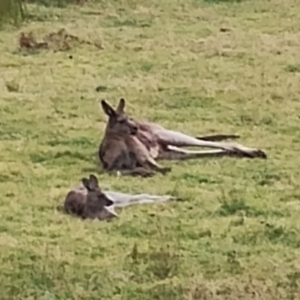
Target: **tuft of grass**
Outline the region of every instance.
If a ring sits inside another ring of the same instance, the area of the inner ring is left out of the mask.
[[[292,65],[289,65],[285,67],[285,69],[287,72],[294,73],[299,73],[300,71],[300,65],[296,64]]]
[[[158,280],[164,280],[178,275],[180,264],[180,259],[178,253],[172,249],[172,246],[168,245],[164,245],[159,248],[155,246],[150,246],[147,252],[140,252],[136,243],[134,246],[131,252],[128,256],[130,260],[127,264],[128,271],[133,271],[134,273],[132,280],[134,280],[138,283],[144,282],[144,280],[156,278]]]
[[[5,83],[6,87],[9,92],[18,92],[20,87],[19,88],[19,83],[15,80],[11,80],[13,81],[8,81]]]

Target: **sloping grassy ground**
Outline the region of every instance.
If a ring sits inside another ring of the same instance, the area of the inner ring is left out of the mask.
[[[101,1],[100,3],[62,9],[30,6],[31,20],[19,29],[8,27],[0,33],[0,145],[2,158],[0,165],[0,232],[0,299],[120,299],[124,300],[281,299],[299,299],[300,269],[299,261],[300,229],[299,153],[300,149],[299,103],[299,84],[300,8],[296,0],[255,0],[236,3],[190,0]],[[103,133],[106,120],[98,101],[104,98],[115,106],[121,96],[127,98],[127,111],[130,115],[158,122],[167,127],[196,135],[216,132],[241,134],[240,143],[264,149],[269,156],[269,160],[208,159],[172,164],[172,172],[167,176],[158,175],[151,179],[114,178],[102,173],[98,176],[103,188],[129,192],[161,194],[172,193],[183,198],[181,202],[130,207],[120,212],[120,219],[109,223],[85,222],[56,212],[56,206],[62,203],[69,188],[78,184],[81,178],[97,169],[96,151]],[[27,52],[18,50],[18,38],[21,31],[31,31],[39,37],[63,28],[82,39],[101,42],[104,50],[84,43],[66,52],[46,50]]]

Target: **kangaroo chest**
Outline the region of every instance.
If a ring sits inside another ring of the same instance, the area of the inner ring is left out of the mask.
[[[114,170],[127,169],[131,169],[139,166],[138,159],[138,155],[136,154],[136,150],[131,147],[124,141],[111,141],[108,143],[103,143],[100,147],[99,156],[104,168],[107,169]]]

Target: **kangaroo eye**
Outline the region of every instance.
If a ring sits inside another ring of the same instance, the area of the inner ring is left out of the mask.
[[[125,123],[125,120],[123,119],[124,120],[121,120],[118,122],[122,124]]]

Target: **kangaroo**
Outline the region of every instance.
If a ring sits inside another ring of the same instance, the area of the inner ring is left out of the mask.
[[[104,169],[109,172],[118,171],[123,175],[129,175],[152,176],[157,172],[165,174],[171,170],[171,168],[165,168],[157,164],[156,160],[183,160],[195,158],[229,156],[267,159],[267,155],[262,150],[250,148],[236,143],[226,143],[221,141],[230,138],[237,138],[240,136],[232,135],[217,135],[198,137],[193,137],[180,132],[167,129],[158,124],[146,121],[137,121],[128,117],[124,111],[125,105],[125,99],[121,97],[117,109],[113,109],[105,100],[101,100],[102,109],[109,118],[106,127],[104,136],[100,144],[98,155]],[[213,148],[213,150],[204,150],[200,151],[181,149],[188,146]]]
[[[104,139],[103,139],[99,148],[99,157],[105,169],[111,173],[117,171],[124,175],[140,175],[145,177],[154,175],[155,171],[165,174],[171,171],[171,168],[167,167],[162,167],[157,164],[144,141],[139,138],[138,128],[135,122],[129,119],[127,115],[124,112],[125,100],[121,99],[116,110],[115,110],[104,100],[101,102],[103,110],[109,117],[105,132]],[[155,150],[156,142],[152,145]]]
[[[98,180],[95,176],[91,174],[89,179],[85,178],[82,179],[82,185],[68,192],[65,199],[64,206],[64,210],[66,213],[75,215],[80,217],[83,219],[97,219],[102,220],[109,219],[118,215],[114,212],[113,203],[101,190],[99,186]]]
[[[68,192],[64,204],[64,212],[78,216],[85,219],[111,220],[119,215],[115,212],[115,208],[122,208],[133,205],[151,203],[160,203],[175,199],[175,197],[168,195],[151,195],[143,193],[144,194],[129,194],[113,191],[106,191],[100,190],[98,180],[95,176],[91,174],[88,180],[86,177],[82,179],[82,185]],[[58,210],[62,210],[59,206]]]

